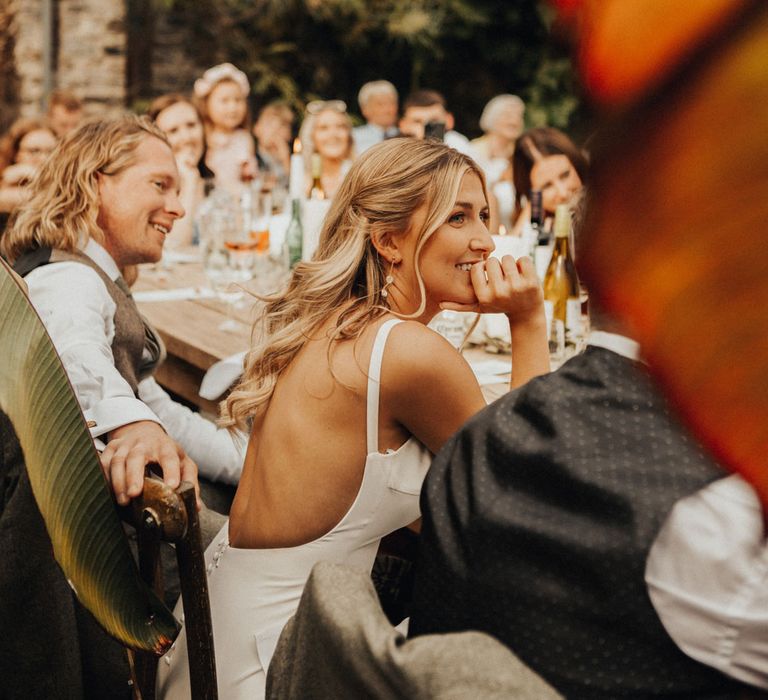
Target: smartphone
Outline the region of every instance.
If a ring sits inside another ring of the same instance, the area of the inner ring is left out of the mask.
[[[430,140],[443,141],[445,136],[446,126],[445,122],[435,121],[430,121],[424,125],[424,138]]]

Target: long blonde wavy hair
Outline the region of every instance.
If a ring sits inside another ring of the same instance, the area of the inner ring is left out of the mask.
[[[137,147],[149,135],[168,143],[165,134],[146,117],[127,114],[119,117],[89,121],[64,137],[30,183],[31,196],[24,206],[17,209],[10,229],[3,235],[0,247],[4,255],[12,262],[25,251],[40,247],[48,247],[71,251],[76,249],[90,237],[101,243],[105,242],[103,232],[97,223],[100,205],[97,181],[97,173],[115,175],[133,163]]]
[[[415,235],[417,239],[414,255],[420,297],[417,310],[403,318],[416,318],[424,311],[426,300],[424,284],[419,269],[419,257],[424,244],[453,209],[463,175],[470,170],[479,176],[485,192],[484,175],[470,158],[440,143],[397,137],[370,148],[354,163],[334,199],[321,231],[319,245],[311,261],[297,263],[287,290],[270,298],[254,327],[252,348],[247,355],[242,380],[222,404],[221,425],[246,429],[248,420],[266,410],[279,376],[322,323],[343,308],[330,334],[331,342],[358,337],[371,322],[390,311],[382,294],[387,272],[386,261],[381,260],[373,242],[384,236]],[[424,205],[427,215],[419,230],[411,230],[412,215]]]

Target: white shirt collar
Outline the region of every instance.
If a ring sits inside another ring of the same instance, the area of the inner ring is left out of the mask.
[[[643,361],[640,355],[640,346],[637,342],[626,336],[608,332],[595,330],[589,332],[588,344],[594,346],[603,348],[612,351],[629,359],[635,361]]]
[[[88,241],[82,251],[96,263],[113,281],[120,277],[120,272],[114,260],[104,247],[92,238],[89,237]]]

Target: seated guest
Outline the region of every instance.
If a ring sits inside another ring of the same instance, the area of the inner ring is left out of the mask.
[[[341,100],[318,100],[308,103],[305,116],[299,134],[307,172],[306,193],[311,195],[313,159],[316,154],[320,156],[320,179],[325,198],[332,198],[339,188],[355,156],[354,143],[352,135],[352,122],[346,110],[346,104]]]
[[[180,199],[185,211],[184,216],[175,223],[173,231],[167,236],[165,245],[170,248],[191,245],[195,239],[194,226],[197,210],[206,193],[206,181],[211,181],[215,174],[205,165],[206,146],[204,129],[201,116],[193,102],[182,94],[172,93],[157,97],[150,105],[146,114],[165,133],[174,155],[180,176]]]
[[[101,458],[120,505],[141,492],[145,465],[157,461],[172,488],[183,478],[196,482],[197,462],[208,479],[236,484],[242,467],[242,449],[230,434],[170,398],[151,376],[164,354],[161,340],[139,313],[121,273],[138,264],[159,261],[165,240],[184,211],[178,197],[179,177],[172,151],[164,133],[146,118],[127,116],[87,123],[65,137],[41,169],[32,186],[30,198],[2,239],[2,252],[26,280],[30,297],[61,357],[93,435],[107,443]]]
[[[471,155],[484,169],[491,194],[492,232],[496,232],[501,224],[507,232],[513,229],[512,215],[515,201],[515,193],[512,181],[512,171],[511,160],[516,140],[523,131],[525,104],[517,95],[503,94],[494,97],[487,103],[480,117],[480,126],[485,135],[470,141]]]
[[[236,195],[240,194],[245,182],[250,181],[257,173],[254,142],[249,130],[250,120],[247,98],[250,92],[250,86],[246,75],[230,63],[223,63],[208,69],[194,84],[194,96],[204,123],[207,147],[205,163],[215,175],[216,185]]]
[[[485,172],[489,187],[501,180],[506,170],[511,180],[510,160],[517,140],[524,128],[525,103],[516,95],[505,94],[495,96],[484,107],[479,123],[484,135],[470,141],[472,155]]]
[[[47,119],[57,138],[61,138],[74,129],[80,124],[84,116],[83,103],[74,93],[63,89],[57,89],[52,92],[48,99]]]
[[[454,124],[454,116],[447,110],[445,98],[439,92],[431,90],[420,90],[410,94],[403,103],[403,113],[399,123],[399,129],[402,134],[422,139],[430,135],[426,129],[428,124],[435,125],[443,132],[442,139],[445,144],[467,155],[472,155],[469,140],[463,135],[453,130]]]
[[[378,80],[366,83],[362,86],[358,94],[358,102],[362,114],[366,120],[366,124],[353,128],[353,136],[355,143],[355,149],[358,155],[386,138],[397,135],[398,94],[394,85],[386,80]]]
[[[530,190],[540,190],[542,194],[542,204],[546,229],[550,229],[557,205],[571,203],[577,199],[587,181],[588,160],[584,152],[576,146],[570,138],[560,130],[550,127],[541,127],[531,129],[522,134],[516,142],[512,159],[512,172],[515,195],[514,232],[519,234],[526,222],[530,220],[530,206],[528,200]]]
[[[759,502],[749,486],[711,461],[671,416],[638,355],[638,347],[618,321],[594,309],[589,348],[551,374],[535,379],[480,412],[453,437],[435,459],[422,491],[422,543],[410,629],[412,636],[474,629],[492,634],[565,696],[577,698],[731,698],[742,681],[768,687],[766,562],[768,557]]]
[[[417,519],[419,491],[431,456],[485,401],[470,367],[454,347],[425,324],[444,307],[506,312],[511,328],[515,385],[549,369],[541,289],[530,259],[488,258],[494,244],[487,229],[487,200],[481,172],[471,159],[437,142],[395,138],[372,147],[353,164],[327,214],[313,260],[296,264],[289,288],[269,299],[253,335],[257,342],[248,355],[243,380],[227,400],[222,422],[231,425],[252,425],[251,442],[229,521],[206,553],[220,697],[264,698],[266,672],[279,632],[296,609],[312,565],[321,560],[340,562],[370,573],[381,537]],[[159,697],[189,698],[186,641],[183,633],[160,665]]]
[[[290,144],[294,119],[294,112],[286,103],[277,101],[268,104],[261,110],[253,128],[253,134],[256,139],[256,153],[260,173],[265,179],[264,185],[269,189],[287,190],[289,183],[290,159],[291,152]]]
[[[33,118],[22,118],[15,121],[0,141],[0,212],[10,212],[29,197],[28,185],[40,166],[56,146],[57,137],[44,120]]]

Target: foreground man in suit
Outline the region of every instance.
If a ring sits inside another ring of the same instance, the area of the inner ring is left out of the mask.
[[[760,504],[754,491],[739,476],[729,476],[711,461],[669,414],[665,401],[651,383],[635,344],[617,321],[595,310],[588,349],[555,372],[535,379],[478,413],[436,456],[422,490],[422,547],[410,631],[414,635],[475,629],[493,634],[560,692],[574,698],[734,697],[743,682],[768,688],[768,586],[768,556]]]

